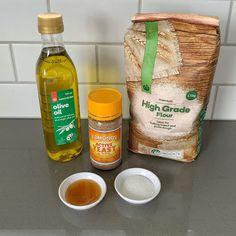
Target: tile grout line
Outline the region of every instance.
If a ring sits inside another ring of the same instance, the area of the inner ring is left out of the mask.
[[[0,41],[0,44],[39,44],[42,42],[38,41]]]
[[[219,87],[217,84],[215,91],[216,89],[213,100],[212,112],[210,118],[210,120],[213,120],[215,110],[216,106],[216,101],[218,93]]]
[[[99,60],[98,49],[98,45],[95,45],[95,55],[96,69],[96,83],[99,83]]]
[[[81,42],[77,41],[79,42],[64,41],[65,45],[86,45],[91,46],[100,45],[104,45],[119,46],[123,45],[123,42]],[[41,41],[0,41],[0,44],[41,44]],[[236,44],[235,45],[236,47]]]
[[[16,66],[15,56],[14,55],[13,48],[12,44],[9,44],[9,46],[11,58],[13,68],[15,80],[15,82],[16,82],[20,81],[18,80],[18,76]]]
[[[93,46],[97,45],[114,46],[122,46],[123,44],[123,42],[78,42],[64,41],[65,45],[84,45]],[[0,45],[3,44],[40,44],[41,46],[41,41],[0,41]],[[231,46],[236,47],[236,43],[221,43],[221,46],[226,46],[224,47]]]
[[[221,46],[227,47],[228,46],[234,46],[235,48],[236,44],[232,43],[221,43]]]
[[[125,83],[114,83],[100,82],[79,82],[79,85],[125,85]]]
[[[13,85],[11,84],[18,85],[36,85],[36,80],[35,82],[33,81],[18,81],[20,82],[13,81],[3,82],[5,81],[0,81],[0,85],[4,84],[5,85]],[[97,82],[79,82],[78,85],[88,85],[86,86],[93,85],[112,85],[110,86],[114,85],[123,86],[127,84],[125,83],[115,83],[99,82],[101,83]]]
[[[204,120],[207,121],[214,121],[215,122],[220,121],[224,121],[229,122],[227,121],[232,121],[236,122],[236,119],[230,118],[231,119],[225,118],[218,118],[216,119],[211,120],[209,119]]]
[[[228,86],[232,87],[236,86],[236,84],[234,83],[222,84],[224,83],[217,83],[215,84],[213,83],[214,86],[224,86],[228,87]]]
[[[110,85],[126,85],[126,82],[115,82],[117,83],[112,82],[108,83],[110,82],[101,82],[97,81],[95,82],[80,82],[77,84],[86,85],[103,85],[101,84],[107,85],[105,84]],[[8,82],[4,81],[0,81],[0,84],[36,84],[36,82],[32,81],[6,81]],[[217,87],[221,86],[222,88],[222,86],[227,87],[236,87],[236,84],[213,84],[213,86],[217,88]]]
[[[13,85],[11,84],[18,85],[25,85],[32,84],[36,84],[36,82],[30,81],[20,81],[16,80],[18,81],[7,82],[7,83],[2,81],[1,83],[0,81],[0,85],[2,84],[9,85]]]
[[[138,5],[138,12],[141,13],[142,9],[142,0],[139,0]]]
[[[8,82],[4,81],[0,81],[0,85],[18,85],[19,83],[18,84],[16,80],[14,81],[6,81]]]
[[[227,45],[229,35],[229,31],[231,20],[233,8],[233,0],[231,0],[230,3],[229,12],[227,21],[227,25],[225,34],[224,43],[226,43]]]
[[[51,7],[50,0],[46,0],[47,6],[47,11],[50,12],[51,12]]]
[[[81,45],[96,46],[122,46],[123,44],[123,42],[75,42],[65,41],[65,43],[64,41],[65,45]],[[236,44],[235,45],[236,47]]]

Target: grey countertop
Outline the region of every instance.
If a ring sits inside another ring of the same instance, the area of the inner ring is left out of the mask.
[[[128,121],[124,121],[123,146],[123,163],[113,171],[101,171],[92,167],[89,160],[87,129],[87,120],[82,120],[84,149],[81,156],[75,160],[67,163],[58,163],[48,159],[45,151],[40,120],[29,120],[1,119],[0,124],[0,236],[30,235],[65,236],[69,235],[104,236],[113,235],[117,236],[134,235],[191,236],[211,236],[236,236],[236,230],[236,134],[236,122],[205,121],[203,147],[198,159],[192,163],[181,163],[155,157],[143,156],[131,153],[127,149]],[[63,179],[72,174],[80,171],[92,171],[102,176],[107,183],[108,189],[106,196],[100,204],[89,210],[77,212],[68,208],[61,203],[57,194],[58,186]],[[162,189],[158,197],[149,203],[141,206],[130,205],[121,199],[116,193],[113,184],[116,175],[123,170],[132,167],[140,167],[149,169],[159,176],[162,184]]]

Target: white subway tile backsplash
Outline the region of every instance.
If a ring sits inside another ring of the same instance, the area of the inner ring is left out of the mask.
[[[123,103],[122,101],[123,111],[123,118],[129,118],[129,103],[126,87],[125,85],[115,85],[109,84],[111,85],[79,85],[80,106],[81,118],[87,118],[88,112],[87,106],[88,102],[88,93],[94,89],[99,88],[109,87],[114,88],[118,90],[122,93],[122,97]]]
[[[125,83],[124,62],[124,57],[123,46],[119,45],[112,46],[106,45],[102,46],[98,46],[98,50],[99,78],[99,82],[106,83]]]
[[[0,93],[1,95],[7,103],[1,102],[0,105],[0,117],[3,118],[40,118],[39,102],[38,101],[37,88],[35,84],[0,84]],[[129,118],[129,101],[127,93],[126,85],[111,85],[113,84],[105,85],[92,85],[80,84],[79,87],[80,106],[81,118],[87,118],[88,113],[87,106],[88,96],[89,92],[96,88],[106,87],[110,87],[114,88],[118,90],[122,93],[123,101],[123,118]],[[215,93],[215,87],[213,87],[212,90],[207,112],[206,119],[210,119],[212,110],[213,100]],[[236,104],[236,97],[234,102]]]
[[[72,60],[76,68],[78,75],[79,83],[81,82],[86,83],[93,82],[97,82],[97,72],[96,63],[95,46],[85,45],[66,45],[66,49]]]
[[[37,93],[36,85],[32,84],[0,84],[0,90],[1,98],[5,98],[0,103],[0,117],[3,118],[31,118],[40,117],[39,104],[38,100]]]
[[[0,41],[18,41],[22,40],[23,41],[40,40],[39,32],[38,34],[37,29],[37,16],[39,13],[46,12],[47,10],[46,0],[32,0],[34,1],[26,0],[9,0],[5,1],[0,1],[0,7],[1,11],[0,18],[0,26],[1,32],[0,37]]]
[[[41,51],[40,35],[37,31],[37,14],[47,11],[47,3],[51,4],[51,11],[56,11],[62,13],[65,25],[64,38],[66,42],[65,46],[76,67],[79,79],[80,107],[82,118],[87,118],[87,97],[89,92],[98,87],[112,87],[120,90],[123,96],[123,118],[129,118],[129,101],[125,84],[123,41],[125,31],[131,24],[130,18],[138,11],[139,3],[142,7],[141,12],[167,12],[196,13],[206,15],[216,15],[220,17],[221,23],[222,45],[221,50],[205,119],[217,119],[236,120],[236,0],[173,0],[169,1],[157,0],[134,0],[130,1],[122,0],[36,0],[32,1],[28,0],[5,0],[0,2],[0,26],[1,30],[0,39],[0,118],[39,118],[40,114],[36,84],[35,71],[36,63]],[[227,30],[227,43],[224,39]],[[227,28],[227,22],[230,23]]]
[[[230,46],[222,46],[220,52],[219,60],[218,63],[215,76],[214,83],[215,84],[236,84],[236,47]]]
[[[216,87],[214,86],[212,86],[212,87],[209,100],[208,104],[207,111],[205,118],[206,120],[210,120],[212,115],[214,103],[215,95],[216,91]]]
[[[228,120],[235,120],[236,118],[236,86],[220,86],[218,92],[216,102],[215,110],[213,115],[213,119]]]
[[[11,47],[13,47],[13,51],[15,59],[16,69],[17,69],[18,81],[21,82],[36,82],[36,64],[40,54],[41,50],[41,45],[37,44],[15,44]]]
[[[0,102],[0,117],[3,118],[40,118],[40,112],[37,92],[37,88],[36,84],[0,84],[0,93],[6,102]],[[80,106],[81,118],[87,118],[88,112],[87,108],[88,94],[91,91],[96,88],[106,87],[110,87],[114,88],[118,90],[122,93],[123,101],[123,117],[128,119],[129,115],[129,106],[128,97],[125,85],[108,85],[104,86],[100,85],[90,85],[81,84],[79,87],[79,92]]]
[[[167,1],[159,0],[143,0],[142,8],[142,12],[168,12],[189,13],[194,13],[213,16],[217,16],[220,18],[221,26],[222,41],[224,41],[225,34],[226,32],[228,15],[229,13],[230,1],[223,0],[219,1],[215,0],[176,0]]]
[[[138,10],[138,0],[126,1],[128,0],[101,0],[97,1],[91,0],[51,0],[51,10],[54,11],[60,12],[64,15],[65,31],[65,41],[96,42],[122,42],[125,30],[131,24],[130,20],[132,15],[134,15]]]
[[[236,1],[234,0],[233,2],[233,6],[231,16],[229,28],[228,41],[227,43],[234,43],[235,45],[236,41]]]
[[[13,69],[13,65],[11,57],[9,45],[3,45],[5,44],[1,45],[0,46],[0,82],[10,82],[15,81],[14,71]]]

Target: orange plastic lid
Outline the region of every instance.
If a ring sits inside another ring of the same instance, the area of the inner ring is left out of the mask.
[[[90,92],[88,96],[88,109],[89,117],[90,117],[96,120],[105,121],[112,120],[119,117],[122,113],[122,96],[120,92],[118,90],[110,88],[99,88]]]

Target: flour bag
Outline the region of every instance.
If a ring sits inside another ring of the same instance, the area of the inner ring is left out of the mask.
[[[132,152],[157,156],[187,162],[193,161],[197,156],[200,150],[202,135],[202,126],[207,107],[212,82],[217,63],[220,45],[219,20],[217,17],[212,17],[189,14],[136,14],[132,19],[133,23],[125,35],[124,47],[125,57],[127,90],[130,101],[130,115],[129,148]]]

